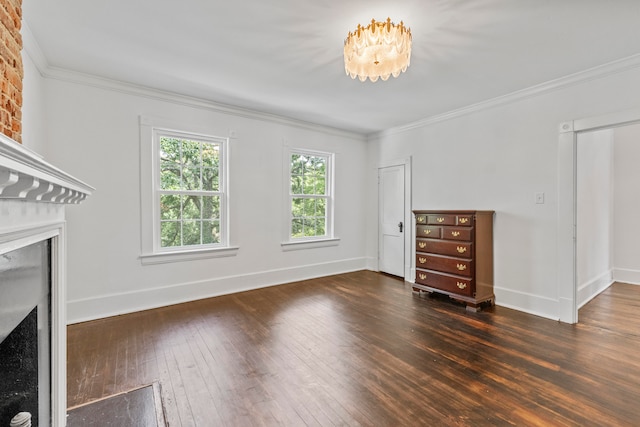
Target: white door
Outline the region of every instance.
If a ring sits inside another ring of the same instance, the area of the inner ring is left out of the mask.
[[[405,242],[404,236],[406,227],[404,223],[405,189],[405,165],[379,168],[379,270],[394,275],[404,278],[404,254]]]

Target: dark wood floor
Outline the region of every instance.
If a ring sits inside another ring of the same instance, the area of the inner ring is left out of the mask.
[[[421,298],[412,294],[410,285],[394,278],[371,272],[357,272],[210,299],[70,326],[68,330],[68,405],[73,406],[159,380],[161,386],[167,420],[170,426],[333,426],[506,425],[529,426],[640,426],[640,287],[617,283],[581,310],[579,325],[568,325],[500,307],[469,314],[464,307],[439,298]]]

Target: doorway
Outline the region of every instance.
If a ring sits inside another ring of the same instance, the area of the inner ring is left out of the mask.
[[[578,163],[577,150],[578,136],[588,132],[616,128],[632,124],[640,123],[640,109],[636,109],[607,115],[565,122],[560,125],[559,149],[558,154],[559,163],[558,176],[558,277],[558,303],[559,319],[564,322],[571,323],[578,323],[578,310],[581,304],[579,292],[577,246],[577,236],[578,194],[577,190],[578,174]]]
[[[407,255],[411,251],[410,245],[413,228],[411,216],[411,194],[410,190],[411,162],[409,158],[379,166],[378,172],[378,270],[382,272],[403,278],[409,277],[410,263]]]

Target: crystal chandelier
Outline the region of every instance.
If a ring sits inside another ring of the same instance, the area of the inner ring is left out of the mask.
[[[344,51],[345,71],[353,80],[357,76],[363,83],[368,77],[373,83],[380,78],[385,82],[390,76],[397,77],[401,72],[405,72],[410,63],[412,39],[410,29],[404,26],[402,20],[398,26],[388,18],[385,22],[378,22],[373,19],[367,27],[362,27],[360,23],[355,31],[349,33],[344,43]]]

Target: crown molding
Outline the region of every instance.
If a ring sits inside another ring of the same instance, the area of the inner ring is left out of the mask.
[[[640,67],[640,53],[631,56],[559,78],[504,95],[434,116],[382,131],[370,134],[368,140],[405,132],[430,125],[499,106],[534,97],[568,87]]]
[[[188,96],[173,92],[165,91],[145,86],[116,80],[62,68],[51,66],[48,62],[36,39],[31,32],[27,24],[23,22],[23,46],[24,50],[34,63],[41,76],[44,78],[63,81],[131,95],[138,96],[190,107],[251,119],[286,125],[365,142],[367,135],[295,119],[283,116],[215,102],[207,99]]]
[[[23,54],[26,53],[34,64],[37,70],[42,77],[46,77],[46,71],[48,68],[48,62],[41,48],[26,22],[23,20],[21,28],[21,32],[23,44]]]
[[[640,67],[640,53],[536,85],[501,96],[399,126],[368,134],[353,132],[269,113],[219,103],[209,100],[166,91],[56,67],[50,66],[36,39],[23,19],[22,33],[24,50],[31,59],[42,77],[64,81],[158,100],[245,118],[281,124],[361,141],[366,141],[401,133],[488,109],[545,94],[550,92]]]

